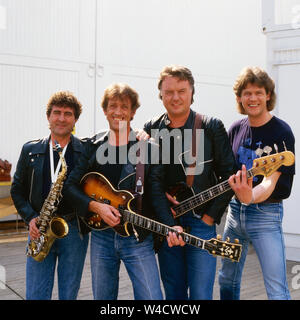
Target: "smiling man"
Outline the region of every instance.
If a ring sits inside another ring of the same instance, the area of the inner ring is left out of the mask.
[[[107,178],[115,190],[126,190],[137,196],[137,206],[132,209],[144,216],[170,225],[172,214],[160,183],[153,182],[151,177],[154,173],[162,177],[162,165],[139,164],[136,156],[128,157],[137,143],[135,132],[130,128],[130,123],[140,105],[139,98],[137,92],[126,84],[116,83],[105,89],[101,105],[108,122],[109,129],[101,132],[90,139],[86,144],[85,152],[66,183],[66,194],[76,206],[80,215],[87,217],[90,211],[96,214],[110,227],[118,226],[122,220],[120,211],[109,203],[112,199],[107,198],[105,202],[97,201],[83,192],[80,185],[80,181],[85,174],[91,172],[98,173]],[[128,223],[128,229],[131,235],[127,237],[122,236],[112,228],[101,230],[93,229],[91,233],[91,268],[93,295],[95,300],[115,300],[118,296],[120,264],[122,260],[132,282],[135,299],[144,300],[162,299],[158,267],[155,258],[152,235],[149,231]],[[158,202],[157,210],[153,210],[150,198],[150,193],[160,194],[160,199],[154,199]],[[149,155],[147,159],[151,159],[151,142],[140,142],[146,144],[144,149]],[[142,158],[142,148],[137,148],[140,152]],[[142,182],[141,176],[144,176],[144,182]]]
[[[144,127],[145,131],[154,138],[163,146],[164,138],[159,133],[167,130],[172,136],[175,131],[178,132],[169,145],[167,152],[170,156],[170,162],[164,165],[165,169],[164,183],[165,191],[176,185],[186,183],[190,188],[190,194],[196,194],[209,188],[221,181],[227,179],[234,171],[234,159],[226,131],[222,122],[218,119],[199,114],[191,109],[195,90],[192,72],[187,67],[176,65],[172,65],[162,68],[158,82],[159,96],[166,110],[164,114],[147,122]],[[205,300],[212,299],[217,259],[204,250],[183,245],[181,239],[171,233],[167,240],[162,245],[158,252],[161,276],[166,294],[166,299],[170,300],[179,299]],[[216,223],[218,225],[232,195],[228,192],[188,212],[178,219],[172,221],[172,225],[186,228],[188,232],[203,239],[209,239],[216,236]],[[202,165],[204,170],[194,170],[194,175],[190,174],[190,168],[184,156],[192,153],[193,141],[195,141],[195,158],[199,160],[199,153],[203,154],[201,163],[196,162],[197,166]],[[196,139],[193,129],[201,129],[202,140]],[[170,205],[178,203],[169,194]],[[153,182],[162,178],[154,174]],[[193,133],[186,136],[186,132]],[[156,201],[154,207],[159,206]]]
[[[78,160],[83,150],[83,142],[75,137],[71,133],[82,111],[82,105],[72,93],[63,91],[52,95],[48,101],[46,113],[49,125],[50,133],[49,137],[31,141],[24,145],[18,162],[11,189],[11,195],[18,212],[28,226],[30,240],[38,239],[41,235],[36,222],[52,184],[56,181],[61,165],[58,153],[52,149],[57,141],[63,149],[64,156],[67,166],[67,175],[71,172]],[[32,256],[28,256],[26,267],[26,299],[43,300],[51,299],[56,265],[57,263],[59,300],[76,299],[80,285],[83,267],[88,244],[88,235],[78,234],[84,231],[79,229],[81,225],[73,207],[63,198],[59,204],[56,214],[64,219],[68,224],[69,231],[66,237],[55,241],[47,257],[41,262],[34,260]]]
[[[238,168],[242,169],[237,174],[230,177],[229,184],[237,195],[230,203],[230,208],[227,218],[223,237],[238,238],[243,247],[241,259],[238,263],[229,263],[223,260],[221,269],[219,273],[220,293],[221,299],[239,299],[242,273],[247,254],[248,244],[251,242],[258,256],[262,270],[267,294],[269,299],[276,299],[285,300],[290,298],[286,275],[285,249],[282,228],[283,209],[282,200],[288,198],[291,192],[292,185],[295,172],[295,165],[287,167],[283,166],[267,178],[257,177],[247,181],[246,170],[251,168],[253,159],[287,149],[293,152],[295,140],[291,129],[288,124],[270,113],[274,109],[276,99],[274,82],[264,70],[254,66],[254,68],[245,68],[238,77],[234,86],[238,112],[247,115],[247,117],[234,123],[229,131],[229,135]]]

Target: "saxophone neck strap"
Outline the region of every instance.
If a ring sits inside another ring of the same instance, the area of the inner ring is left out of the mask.
[[[59,161],[57,165],[55,172],[54,169],[54,163],[53,148],[53,144],[51,139],[49,143],[49,147],[50,165],[51,181],[52,185],[57,180],[58,174],[60,170],[62,163],[60,158]],[[63,158],[67,150],[68,144],[66,144],[62,151],[62,152]]]

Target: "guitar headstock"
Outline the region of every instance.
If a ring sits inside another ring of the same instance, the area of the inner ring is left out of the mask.
[[[293,165],[295,161],[295,157],[293,153],[289,151],[282,151],[284,152],[277,153],[259,158],[253,160],[253,166],[251,170],[253,175],[253,176],[260,175],[267,177],[273,174],[277,169],[283,165],[285,166],[289,166]]]
[[[231,243],[229,238],[226,239],[226,241],[220,240],[222,236],[218,235],[217,238],[213,238],[209,240],[205,240],[205,249],[215,256],[221,256],[222,258],[226,258],[230,259],[234,262],[238,262],[240,259],[241,254],[242,250],[242,245],[240,245],[238,239],[235,239],[235,243]]]

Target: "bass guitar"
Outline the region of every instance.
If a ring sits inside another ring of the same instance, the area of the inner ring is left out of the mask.
[[[184,183],[180,183],[175,186],[169,190],[169,194],[180,203],[172,207],[173,211],[174,218],[177,218],[190,211],[209,201],[214,198],[226,192],[231,189],[231,188],[227,180],[210,188],[197,194],[193,194],[193,191]],[[284,151],[282,152],[266,156],[259,158],[253,160],[253,164],[252,168],[247,171],[247,178],[249,179],[255,176],[260,175],[267,177],[274,173],[277,169],[283,165],[286,166],[290,166],[294,164],[295,158],[293,153],[289,151]]]
[[[128,191],[124,190],[116,190],[111,184],[106,177],[96,172],[91,172],[84,175],[80,182],[83,190],[88,196],[101,203],[108,204],[118,209],[121,215],[121,223],[113,228],[118,234],[125,237],[131,235],[131,224],[151,231],[162,236],[168,236],[169,232],[175,232],[178,236],[178,231],[170,226],[160,223],[154,220],[136,213],[132,210],[130,206],[135,197]],[[229,243],[230,239],[226,239],[226,241],[220,241],[221,236],[207,240],[202,239],[185,232],[179,233],[185,243],[207,251],[215,256],[219,256],[230,259],[235,262],[239,261],[241,254],[242,247],[237,240],[233,243]],[[82,219],[91,230],[100,231],[111,227],[105,223],[98,214],[92,214]]]

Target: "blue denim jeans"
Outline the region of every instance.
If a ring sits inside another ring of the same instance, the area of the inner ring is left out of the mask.
[[[68,223],[69,229],[68,235],[64,238],[55,240],[47,257],[41,262],[36,261],[31,257],[27,257],[26,270],[26,300],[50,300],[52,295],[56,264],[57,262],[58,295],[60,300],[76,300],[80,285],[88,244],[89,237],[87,233],[81,240],[78,231],[76,218]]]
[[[213,290],[216,268],[216,258],[204,250],[188,245],[182,247],[178,246],[170,248],[165,240],[162,246],[158,252],[160,271],[167,301],[168,300],[211,300],[213,296]],[[181,218],[181,223],[183,227],[190,227],[190,234],[191,234],[206,240],[216,236],[216,230],[215,225],[211,226],[208,225],[201,220],[189,213],[182,217]]]
[[[117,234],[114,230],[110,228],[102,231],[92,231],[91,240],[91,265],[93,296],[95,300],[116,300],[118,295],[119,281],[119,271],[121,259],[123,261],[133,286],[134,296],[135,300],[159,300],[163,299],[160,284],[159,272],[153,248],[153,243],[152,234],[148,235],[145,240],[139,243],[134,236],[127,237],[123,237]]]
[[[284,241],[283,237],[282,226],[283,208],[282,203],[266,203],[254,204],[247,206],[243,205],[237,200],[230,201],[230,209],[228,213],[224,231],[224,239],[228,236],[231,240],[235,238],[239,239],[242,246],[242,254],[239,263],[231,262],[226,259],[222,260],[222,266],[219,272],[220,296],[221,300],[238,300],[240,297],[240,290],[242,273],[248,249],[250,240],[257,254],[262,270],[267,295],[269,299],[274,299],[285,300],[290,299],[289,291],[286,276],[286,265]]]

